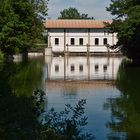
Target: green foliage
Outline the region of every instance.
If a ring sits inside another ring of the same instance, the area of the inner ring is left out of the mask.
[[[44,16],[47,16],[48,15],[47,11],[48,13],[48,1],[50,0],[29,0],[29,1],[32,5],[34,10],[35,10],[36,13],[40,13]]]
[[[94,17],[88,17],[88,14],[84,14],[83,12],[82,14],[75,8],[71,8],[71,7],[67,9],[64,9],[64,10],[60,12],[60,17],[59,15],[58,19],[94,19]]]
[[[38,18],[37,14],[32,4],[27,0],[18,0],[20,1],[12,0],[6,0],[3,2],[3,0],[0,0],[0,4],[1,3],[4,3],[0,5],[0,41],[1,51],[7,55],[11,55],[15,53],[16,52],[27,52],[28,49],[35,46],[34,44],[35,44],[38,39],[43,39],[43,34],[42,36],[43,28],[44,30],[43,24],[40,19],[41,18]]]
[[[14,92],[16,95],[17,96],[25,95],[30,97],[32,94],[33,90],[39,87],[41,87],[40,83],[41,83],[43,73],[42,68],[43,64],[42,59],[37,59],[39,60],[33,59],[35,60],[29,60],[26,62],[14,64],[8,64],[11,65],[10,69],[12,69],[10,70],[14,72],[10,75],[9,76],[9,83],[11,87],[14,91]],[[8,71],[9,65],[5,71]]]
[[[114,19],[112,26],[113,29],[118,32],[119,44],[123,44],[123,51],[126,55],[134,60],[136,59],[140,59],[140,46],[139,48],[140,40],[140,20],[140,1],[138,0],[111,0],[112,3],[109,5],[111,6],[106,9],[111,12],[112,15],[116,15],[116,19]]]
[[[33,98],[31,95],[30,98],[25,96],[26,95],[18,96],[18,98],[12,89],[10,83],[9,85],[9,80],[10,76],[13,72],[13,69],[10,69],[11,67],[12,66],[8,64],[10,63],[4,63],[0,65],[0,78],[1,76],[0,83],[0,139],[3,140],[32,140],[30,139],[35,140],[37,136],[38,137],[40,131],[41,125],[38,120],[38,117],[41,111],[42,101],[43,95],[42,97],[42,92],[38,91],[34,92]],[[9,68],[9,71],[5,70],[8,68]],[[38,97],[39,95],[39,99]]]
[[[86,100],[82,99],[84,100],[80,100],[73,108],[70,104],[67,104],[65,110],[59,113],[57,112],[52,108],[48,114],[46,116],[45,120],[45,124],[44,126],[46,130],[46,127],[48,131],[44,132],[44,135],[43,135],[46,139],[50,139],[53,140],[57,138],[57,139],[70,140],[92,140],[93,138],[94,137],[90,134],[84,134],[82,133],[82,129],[87,123],[87,119],[84,115],[83,117],[84,111],[84,107],[82,107],[86,104]]]
[[[4,59],[4,55],[0,50],[0,61]]]
[[[110,108],[112,113],[112,120],[106,125],[114,131],[111,133],[118,132],[116,133],[120,132],[120,135],[123,131],[125,133],[124,137],[126,137],[123,139],[131,140],[136,139],[134,140],[139,140],[140,138],[140,108],[139,110],[140,103],[139,101],[140,97],[140,88],[139,84],[140,80],[140,74],[139,76],[140,67],[134,67],[130,62],[128,65],[128,63],[124,61],[120,67],[119,70],[116,84],[118,89],[121,91],[121,95],[115,98],[109,98],[105,106],[107,107],[105,108]],[[117,138],[115,139],[119,139],[121,138]]]

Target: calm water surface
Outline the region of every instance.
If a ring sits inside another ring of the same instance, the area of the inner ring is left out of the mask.
[[[81,99],[86,99],[85,114],[88,118],[88,124],[84,130],[93,134],[97,140],[115,140],[113,139],[122,140],[130,139],[135,140],[140,139],[140,108],[139,110],[140,102],[139,103],[140,95],[140,88],[139,84],[140,78],[140,73],[139,75],[140,68],[127,65],[123,62],[121,57],[66,57],[65,58],[60,56],[61,57],[55,57],[35,58],[29,59],[29,61],[25,63],[21,62],[16,62],[5,67],[1,64],[0,70],[1,78],[0,82],[0,86],[1,92],[4,92],[7,86],[14,89],[15,93],[19,98],[23,96],[30,97],[34,89],[39,88],[43,89],[46,93],[45,106],[46,111],[53,107],[54,107],[56,111],[62,111],[66,104],[74,105]],[[11,75],[6,82],[6,77],[3,76],[8,74],[6,73],[11,73]],[[14,104],[15,102],[11,103]]]
[[[113,131],[106,125],[111,121],[112,115],[111,109],[107,108],[109,99],[113,99],[117,98],[121,96],[120,92],[114,84],[117,77],[119,66],[121,64],[122,58],[120,57],[110,57],[112,58],[104,57],[65,57],[67,58],[59,57],[55,57],[51,59],[51,63],[47,63],[48,72],[48,76],[46,80],[47,106],[46,108],[49,109],[53,106],[57,111],[63,110],[66,104],[70,104],[74,105],[81,99],[86,99],[87,103],[85,107],[86,111],[85,113],[88,117],[88,124],[85,131],[87,131],[93,134],[98,140],[108,139],[108,137],[124,137],[125,133],[117,133],[113,134]]]

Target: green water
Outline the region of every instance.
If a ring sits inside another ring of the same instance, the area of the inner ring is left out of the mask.
[[[27,61],[28,62],[8,63],[1,63],[0,66],[0,139],[5,140],[27,140],[36,139],[38,134],[38,130],[40,130],[40,124],[38,120],[39,116],[32,110],[34,107],[34,103],[31,99],[33,90],[38,89],[36,88],[43,89],[46,93],[46,98],[44,101],[44,107],[46,111],[52,107],[56,108],[57,111],[61,111],[67,103],[74,105],[78,100],[83,98],[87,100],[86,109],[86,114],[88,118],[88,124],[85,130],[91,132],[95,137],[95,139],[100,140],[108,139],[109,140],[140,140],[140,75],[140,67],[136,67],[122,63],[119,68],[117,75],[116,84],[112,83],[108,86],[97,86],[95,89],[95,86],[85,86],[84,88],[81,86],[74,86],[67,88],[64,86],[61,87],[52,83],[47,84],[49,66],[52,62],[46,63],[44,58],[34,58]]]

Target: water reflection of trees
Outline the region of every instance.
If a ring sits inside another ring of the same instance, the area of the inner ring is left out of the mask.
[[[17,91],[24,90],[25,93],[26,91],[19,86],[19,89],[15,91],[17,92],[15,93],[14,91],[10,81],[12,76],[16,76],[16,73],[18,68],[19,71],[19,67],[17,68],[14,64],[10,63],[5,63],[0,65],[0,112],[0,139],[3,140],[30,140],[32,139],[33,140],[37,138],[39,133],[41,129],[41,125],[38,120],[38,116],[41,110],[40,104],[41,105],[42,104],[42,100],[41,98],[37,101],[36,99],[35,101],[35,96],[32,96],[28,91],[26,94],[23,94],[21,96],[19,91],[19,95]],[[25,96],[28,94],[30,94],[30,97]],[[15,87],[18,88],[18,86]],[[41,95],[39,96],[42,97]]]
[[[43,63],[42,59],[37,58],[39,59],[34,59],[24,62],[11,64],[13,68],[12,67],[13,71],[13,72],[9,79],[9,82],[15,93],[16,94],[17,92],[17,96],[20,92],[20,95],[24,95],[27,94],[27,96],[30,96],[35,88],[40,87],[41,87],[41,82],[43,74],[43,69],[42,71]]]
[[[123,63],[120,68],[119,70],[117,82],[117,86],[120,91],[121,91],[121,95],[119,97],[113,98],[108,99],[107,104],[106,102],[105,107],[110,109],[112,114],[112,118],[111,122],[108,122],[107,127],[111,128],[113,130],[112,134],[109,134],[109,139],[115,139],[113,138],[119,139],[138,140],[140,139],[140,110],[139,105],[140,107],[140,100],[139,102],[140,96],[140,87],[139,83],[140,81],[140,77],[139,73],[140,71],[140,67],[133,67],[124,63]],[[113,132],[119,132],[114,134]]]
[[[3,140],[59,140],[63,139],[64,140],[73,140],[77,139],[82,140],[89,140],[93,138],[90,134],[81,134],[81,127],[87,124],[86,117],[83,117],[84,109],[83,105],[85,104],[85,100],[79,101],[75,108],[74,108],[69,105],[67,107],[63,112],[58,113],[51,109],[51,114],[45,114],[46,122],[42,123],[39,119],[43,112],[44,108],[44,91],[36,90],[33,92],[35,86],[38,86],[42,77],[42,64],[32,61],[32,63],[29,62],[16,64],[12,63],[6,63],[0,64],[0,139]],[[73,115],[69,119],[69,114],[72,110]]]

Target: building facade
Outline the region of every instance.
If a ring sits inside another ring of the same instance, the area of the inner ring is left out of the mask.
[[[94,53],[98,53],[115,52],[115,50],[113,50],[107,47],[107,45],[108,45],[112,46],[116,44],[118,40],[117,37],[117,33],[112,32],[110,29],[111,28],[106,27],[106,23],[110,24],[112,22],[111,21],[91,20],[47,20],[45,24],[45,27],[48,31],[48,47],[52,49],[52,52],[56,53],[59,52],[64,52],[79,53],[77,52],[85,53],[89,52]]]

